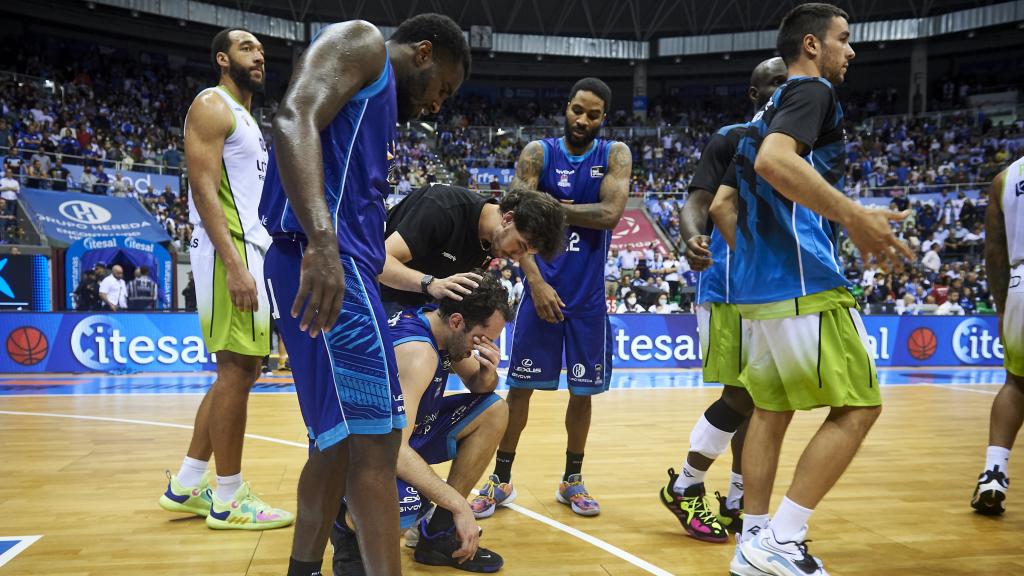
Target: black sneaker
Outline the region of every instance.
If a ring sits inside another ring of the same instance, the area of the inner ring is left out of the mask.
[[[355,533],[346,527],[340,527],[337,522],[333,526],[330,539],[334,550],[332,562],[333,576],[365,576],[366,572],[362,561],[357,538]]]
[[[434,566],[446,566],[469,572],[482,573],[493,573],[501,569],[503,565],[503,560],[499,554],[479,546],[474,557],[460,564],[451,555],[461,547],[454,526],[445,531],[429,536],[426,531],[426,520],[419,522],[419,529],[420,537],[415,549],[414,558],[418,563]]]
[[[719,523],[729,531],[735,534],[742,533],[743,518],[742,505],[742,498],[740,499],[738,508],[732,509],[727,506],[727,497],[722,496],[719,492],[715,491],[715,496],[719,504],[719,511],[718,515]]]
[[[1005,510],[1003,505],[1010,480],[996,465],[993,470],[986,470],[980,476],[970,504],[976,512],[983,515],[997,516],[1003,514]]]

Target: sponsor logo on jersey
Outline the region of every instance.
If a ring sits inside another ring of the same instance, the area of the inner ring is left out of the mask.
[[[591,166],[590,177],[593,178],[602,178],[606,173],[606,168],[603,166]]]

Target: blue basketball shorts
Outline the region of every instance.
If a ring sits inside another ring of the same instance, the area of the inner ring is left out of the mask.
[[[543,390],[557,390],[564,361],[570,393],[574,395],[595,395],[607,390],[611,381],[613,341],[610,322],[606,313],[580,317],[566,315],[564,321],[553,324],[540,319],[536,312],[532,298],[526,296],[520,305],[514,322],[512,345],[507,379],[510,387]]]
[[[390,335],[375,275],[361,268],[350,255],[341,255],[341,261],[345,275],[345,291],[342,311],[336,323],[329,332],[313,338],[299,329],[300,318],[291,318],[290,310],[299,286],[302,254],[306,243],[300,240],[276,238],[267,255],[264,269],[271,311],[289,353],[300,408],[310,439],[319,450],[325,450],[354,434],[386,434],[405,427],[406,421],[404,404]]]
[[[410,445],[429,465],[437,464],[453,460],[457,454],[457,436],[474,420],[502,398],[493,393],[485,394],[462,393],[443,397],[437,404],[437,409],[431,413],[418,415],[419,422],[410,438]],[[400,523],[403,530],[411,527],[422,514],[426,513],[418,491],[403,480],[398,479],[398,492],[400,511]]]

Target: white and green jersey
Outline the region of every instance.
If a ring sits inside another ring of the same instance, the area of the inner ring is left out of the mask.
[[[196,98],[210,91],[220,94],[232,113],[232,129],[224,143],[220,179],[217,195],[226,218],[231,236],[257,247],[263,252],[270,248],[271,238],[259,219],[258,212],[268,160],[267,147],[258,124],[246,109],[222,85],[202,91]],[[194,203],[191,185],[189,195],[189,219],[196,228],[204,226]]]
[[[1003,188],[1000,194],[1001,206],[1005,221],[1010,269],[1024,264],[1024,157],[1021,157],[1007,168]]]

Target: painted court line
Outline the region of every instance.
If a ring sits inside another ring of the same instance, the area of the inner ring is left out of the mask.
[[[530,518],[566,533],[607,552],[651,574],[658,576],[672,576],[672,573],[658,567],[638,557],[600,539],[531,510],[515,504],[511,504],[507,507]],[[47,417],[109,422],[192,430],[192,426],[170,423],[141,420],[68,414],[12,411],[0,410],[1,415]],[[283,445],[308,449],[308,444],[295,442],[255,434],[245,434],[245,437]],[[33,540],[15,546],[16,554],[40,538],[39,536],[22,538]],[[0,559],[0,567],[5,562],[6,552]]]
[[[943,389],[948,389],[967,392],[990,395],[996,396],[999,393],[995,391],[983,390],[955,385],[924,384],[920,386],[925,386]],[[999,385],[993,383],[992,385]]]
[[[0,537],[0,542],[9,542],[14,541],[18,543],[8,549],[0,555],[0,567],[3,566],[34,543],[40,539],[43,535],[34,535],[30,536]]]

